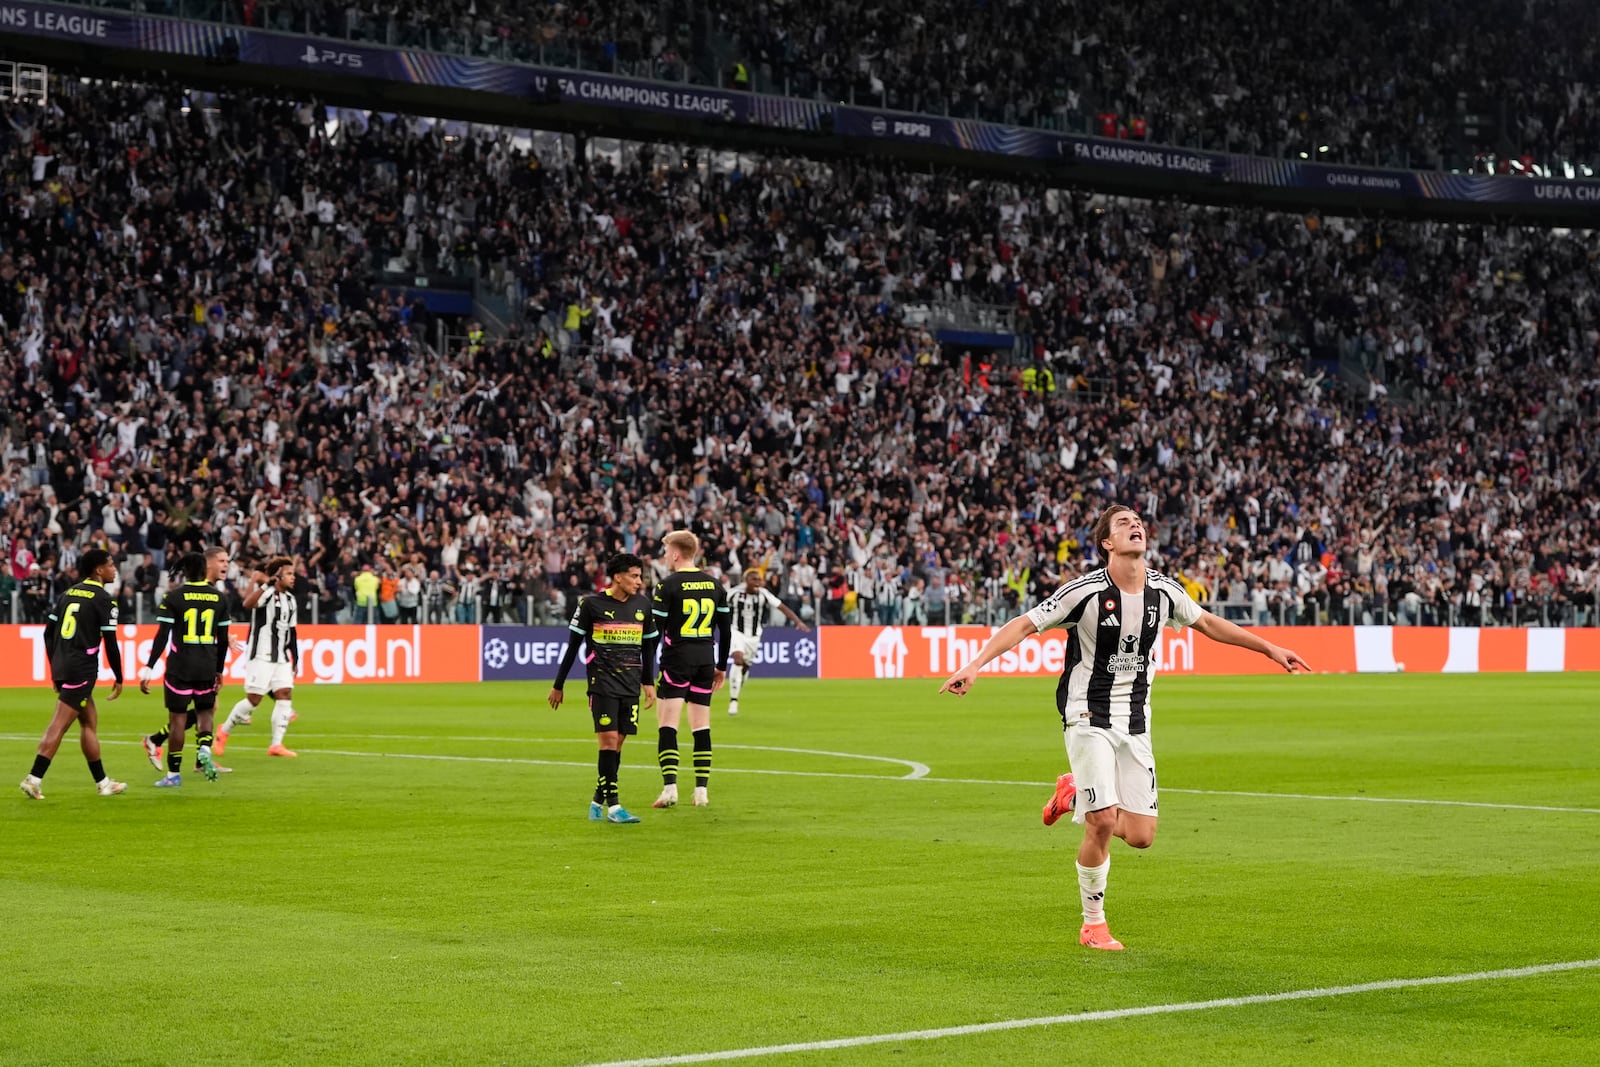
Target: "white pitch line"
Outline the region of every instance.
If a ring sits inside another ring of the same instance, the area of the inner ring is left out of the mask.
[[[1348,985],[1305,989],[1282,992],[999,1021],[911,1031],[726,1050],[604,1062],[589,1067],[663,1067],[916,1041],[927,1041],[1015,1030],[1296,1001],[1331,998],[1376,992],[1489,981],[1499,981],[1600,968],[1600,958],[1458,974],[1384,980]]]
[[[861,775],[775,770],[751,771],[745,772],[730,768],[737,773],[791,774],[803,776],[858,777],[874,780],[916,780],[925,778],[932,772],[928,765],[913,760],[873,755],[801,748],[723,743],[716,747],[721,750],[761,751],[820,756],[894,764],[906,767],[910,773],[903,775]],[[314,740],[334,737],[367,739],[436,742],[475,742],[505,744],[553,744],[570,743],[594,745],[593,737],[565,738],[527,738],[500,736],[406,735],[346,733],[303,732],[299,735]],[[583,766],[588,765],[565,761],[518,760],[491,760],[491,762],[526,762],[534,765]],[[146,735],[123,732],[100,732],[103,743],[119,743],[116,738],[141,737]],[[309,750],[330,754],[353,755],[397,755],[406,758],[403,754]],[[31,740],[27,735],[0,735],[3,740]],[[466,761],[475,761],[478,757],[458,757]]]
[[[837,772],[718,767],[717,773],[847,779],[867,781],[918,781],[930,783],[1023,787],[1037,789],[1053,788],[1054,782],[933,777],[925,764],[888,757],[763,746],[720,745],[721,749],[742,749],[822,755],[897,763],[914,769],[907,775],[879,775]],[[1179,788],[1168,786],[1162,791],[1187,795],[1332,802],[1348,802],[1600,815],[1600,808],[1520,804],[1425,798],[1400,798],[1353,795],[1312,794]],[[484,757],[308,748],[301,746],[302,753],[365,758],[386,758],[454,762],[472,762],[538,766],[591,767],[591,761],[563,761],[516,757]],[[510,743],[543,743],[547,741],[590,743],[587,738],[541,739],[503,738],[438,738],[414,735],[337,734],[308,736],[384,737],[436,741],[486,741]],[[35,735],[0,734],[0,741],[35,741]],[[133,744],[138,742],[115,740],[102,733],[102,744]],[[628,764],[633,769],[650,769],[654,764]]]
[[[326,749],[312,749],[301,746],[299,750],[302,754],[428,761],[463,762],[521,765],[578,767],[593,768],[593,761],[560,761],[515,757],[484,757]],[[768,775],[886,781],[901,781],[918,780],[911,776],[864,775],[839,772],[819,772],[765,769],[717,767],[717,774],[737,774]],[[634,769],[654,769],[655,763],[629,765]]]
[[[1374,797],[1358,795],[1328,795],[1172,788],[1163,786],[1163,791],[1195,795],[1230,796],[1254,798],[1293,799],[1320,801],[1345,801],[1390,804],[1467,807],[1472,808],[1568,813],[1600,814],[1600,808],[1551,806],[1452,800]]]

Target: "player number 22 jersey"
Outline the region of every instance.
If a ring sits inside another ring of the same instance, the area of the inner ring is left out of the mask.
[[[654,588],[653,613],[662,631],[663,662],[679,666],[699,666],[713,664],[717,659],[715,636],[719,623],[725,625],[728,609],[725,591],[720,583],[707,573],[696,569],[685,569],[668,575]]]

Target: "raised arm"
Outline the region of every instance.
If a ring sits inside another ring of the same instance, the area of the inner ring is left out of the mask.
[[[269,577],[263,572],[253,572],[249,580],[250,585],[241,602],[242,608],[247,611],[253,611],[267,591]]]

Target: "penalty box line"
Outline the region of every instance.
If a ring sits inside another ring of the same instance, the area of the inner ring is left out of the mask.
[[[1326,999],[1360,994],[1490,981],[1496,982],[1600,968],[1600,958],[1458,974],[1384,980],[1355,984],[1185,1002],[1093,1011],[919,1030],[705,1052],[594,1063],[588,1067],[666,1067],[838,1049],[954,1038],[1017,1030],[1298,1001]]]

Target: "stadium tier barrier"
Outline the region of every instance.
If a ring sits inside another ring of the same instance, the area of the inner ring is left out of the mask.
[[[570,631],[562,627],[442,625],[300,626],[301,658],[298,681],[310,684],[401,682],[546,681],[554,679]],[[1320,673],[1439,673],[1600,671],[1600,629],[1521,628],[1345,627],[1256,627],[1264,638],[1297,651]],[[994,630],[982,626],[831,626],[808,632],[778,627],[765,630],[757,663],[759,677],[847,679],[896,678],[942,679],[971,660]],[[1160,670],[1168,674],[1227,675],[1274,673],[1279,668],[1257,654],[1211,641],[1190,630],[1163,630],[1156,649]],[[0,625],[0,687],[47,686],[50,680],[41,624]],[[1057,629],[1030,638],[986,668],[985,674],[1050,678],[1060,673],[1066,654],[1066,632]],[[118,628],[126,681],[136,678],[157,631],[154,625],[126,625]],[[228,684],[243,684],[245,657],[231,654],[226,672]],[[102,664],[101,681],[110,683],[110,673]],[[572,677],[584,677],[581,661]]]
[[[659,119],[681,126],[703,123],[723,139],[733,126],[840,140],[841,145],[893,144],[905,149],[937,150],[939,159],[1026,161],[1086,180],[1088,171],[1108,171],[1121,176],[1111,189],[1214,195],[1223,188],[1249,188],[1254,196],[1294,192],[1283,204],[1421,210],[1450,209],[1455,216],[1534,208],[1582,223],[1600,200],[1600,181],[1395,170],[1251,156],[1085,136],[973,120],[852,106],[836,103],[438,53],[111,9],[27,0],[0,3],[0,34],[61,56],[63,44],[92,63],[103,56],[135,56],[139,69],[166,68],[181,60],[206,62],[212,80],[222,68],[268,68],[291,83],[312,73],[321,79],[345,79],[341,94],[352,96],[352,80],[381,84],[383,100],[403,91],[473,93],[477,109],[492,97],[515,102],[524,117],[528,107],[585,109],[559,118],[589,126],[599,114],[625,126]]]

